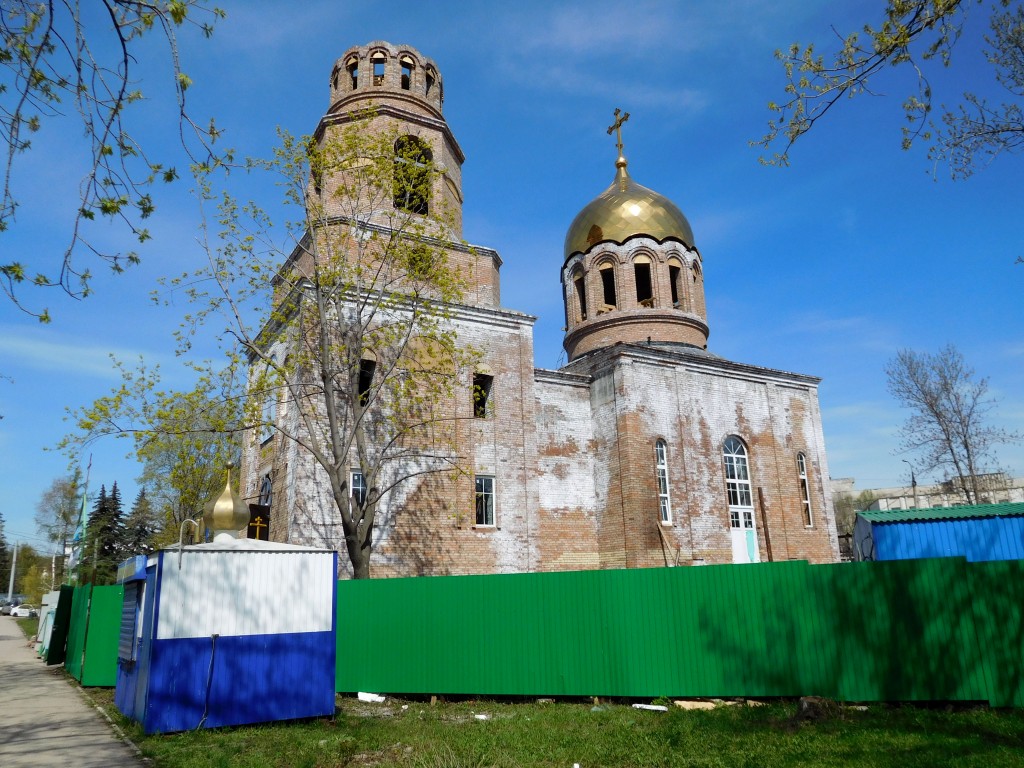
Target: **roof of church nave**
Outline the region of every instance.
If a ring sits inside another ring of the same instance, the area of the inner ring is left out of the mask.
[[[611,185],[580,211],[570,226],[565,239],[564,255],[566,260],[576,253],[585,253],[596,243],[611,241],[621,245],[634,236],[648,236],[660,242],[670,239],[681,240],[687,247],[694,247],[694,237],[690,224],[679,208],[668,198],[634,181],[628,173],[621,138],[621,126],[629,117],[628,113],[621,117],[617,108],[615,112],[616,121],[608,130],[609,135],[614,130],[618,131],[617,147],[619,154],[615,164],[617,169],[615,179]]]

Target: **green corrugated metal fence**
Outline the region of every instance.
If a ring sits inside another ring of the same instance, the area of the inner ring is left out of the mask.
[[[803,562],[633,570],[350,581],[339,582],[337,690],[435,694],[655,696],[780,696],[819,695],[850,701],[983,700],[998,706],[1024,706],[1024,623],[1024,561],[968,563],[960,557],[930,560],[811,565]],[[374,649],[372,663],[348,664],[355,646]]]
[[[123,586],[119,585],[93,587],[87,585],[76,588],[73,596],[65,664],[67,671],[84,686],[112,687],[116,685],[117,656],[124,591]]]

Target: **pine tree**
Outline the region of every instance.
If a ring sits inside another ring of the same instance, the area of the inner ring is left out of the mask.
[[[86,580],[95,585],[111,584],[115,583],[117,568],[124,555],[124,534],[123,515],[119,490],[115,481],[108,495],[103,485],[89,521],[83,565],[84,572],[91,575]]]
[[[123,542],[125,550],[124,554],[127,558],[137,554],[148,554],[155,549],[152,538],[156,530],[153,518],[153,510],[144,488],[137,495],[125,524]]]

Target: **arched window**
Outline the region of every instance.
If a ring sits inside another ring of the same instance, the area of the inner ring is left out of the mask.
[[[395,154],[393,178],[393,203],[396,208],[422,215],[428,214],[429,204],[431,175],[429,166],[432,160],[432,154],[426,142],[414,136],[402,136],[395,142]]]
[[[634,260],[634,272],[636,288],[636,297],[638,305],[644,307],[653,308],[654,304],[652,279],[651,270],[651,259],[645,255],[639,255]]]
[[[349,76],[351,89],[354,90],[358,87],[358,59],[355,57],[351,57],[346,63],[346,69]]]
[[[678,259],[670,258],[668,262],[670,283],[671,297],[673,308],[683,309],[684,286],[682,281],[683,265]]]
[[[572,278],[572,282],[577,299],[578,314],[580,321],[587,319],[586,287],[582,270],[577,269],[573,273]]]
[[[430,95],[434,87],[436,79],[436,74],[432,68],[428,68],[425,73],[426,87],[425,94]]]
[[[414,65],[413,60],[407,56],[402,56],[400,59],[401,80],[400,85],[403,90],[411,90],[412,76]]]
[[[606,262],[600,265],[598,269],[602,286],[603,305],[600,311],[608,311],[616,308],[617,304],[614,264]]]
[[[270,474],[268,473],[262,478],[261,482],[258,500],[258,504],[262,506],[270,507],[272,503],[272,480]]]
[[[382,52],[375,52],[370,56],[370,60],[372,69],[372,82],[374,86],[380,86],[384,85],[385,73],[386,55]]]
[[[655,446],[656,470],[658,489],[660,520],[664,523],[672,523],[672,518],[671,504],[668,480],[667,446],[663,440],[658,440]]]
[[[730,536],[734,563],[747,563],[758,562],[760,558],[759,548],[754,516],[752,486],[746,445],[736,436],[728,436],[722,445],[723,460],[730,520]]]
[[[729,436],[723,444],[723,456],[731,524],[733,528],[753,528],[753,509],[751,484],[746,447],[737,436]]]
[[[801,452],[797,454],[797,463],[801,500],[803,511],[805,527],[813,527],[813,519],[809,491],[809,481],[805,454]]]

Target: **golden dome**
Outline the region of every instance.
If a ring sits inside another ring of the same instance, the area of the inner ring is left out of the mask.
[[[575,253],[584,253],[598,242],[609,241],[621,244],[633,236],[646,235],[660,242],[672,238],[680,240],[689,247],[694,247],[693,233],[689,223],[678,207],[667,198],[633,181],[626,170],[626,160],[620,156],[616,162],[617,172],[613,183],[578,214],[570,226],[566,237],[564,250],[566,260]]]

